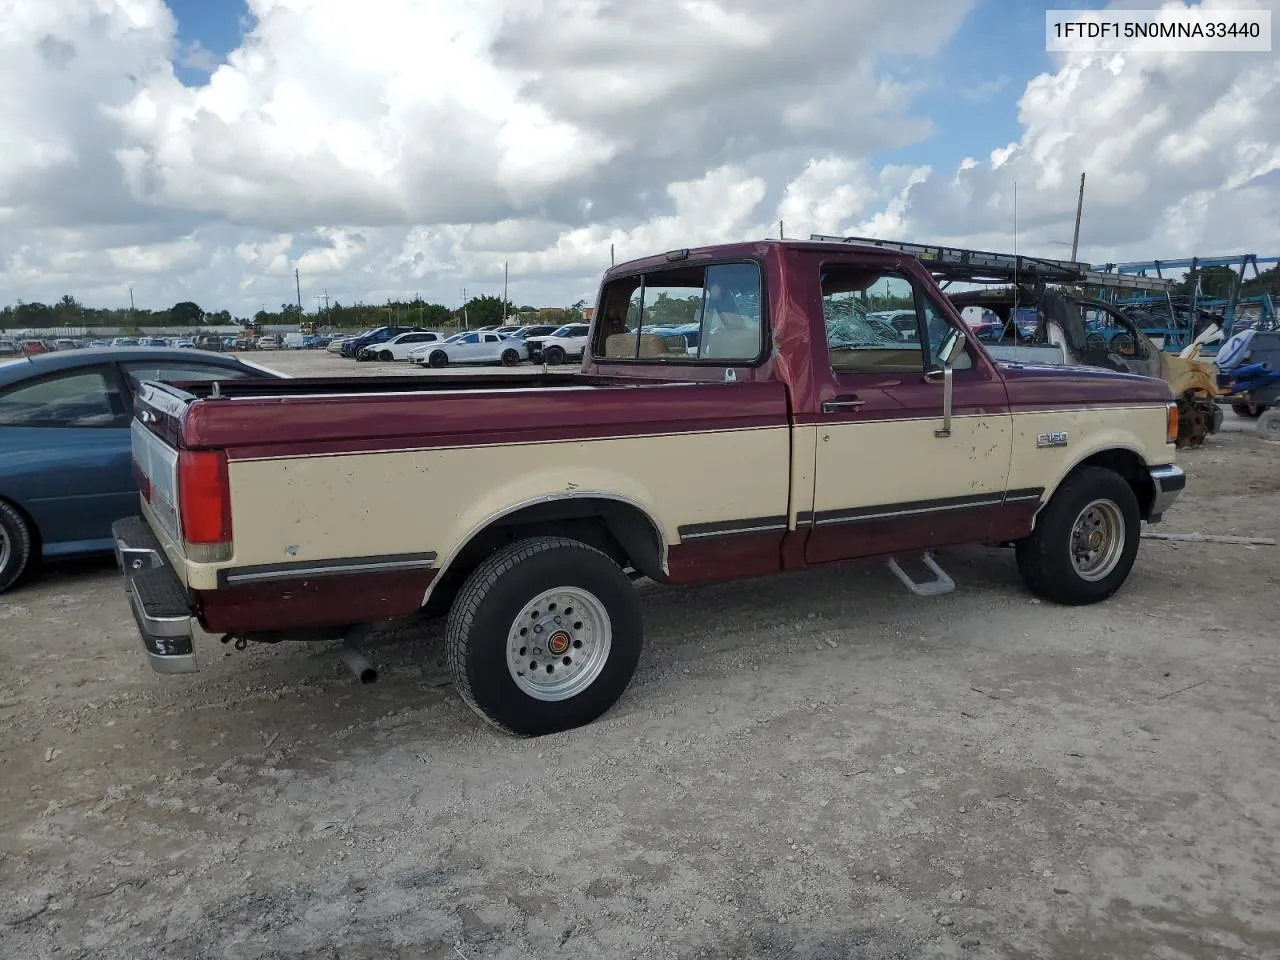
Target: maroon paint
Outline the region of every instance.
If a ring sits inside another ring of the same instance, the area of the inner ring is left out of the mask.
[[[1025,536],[1030,530],[1030,518],[1036,506],[1032,503],[993,506],[841,524],[828,524],[816,527],[809,540],[806,559],[813,564],[838,562],[847,559],[907,554],[918,551],[973,543],[998,542]]]
[[[1019,413],[1067,407],[1085,409],[1108,406],[1142,404],[1163,404],[1173,398],[1168,383],[1162,380],[1095,368],[1051,365],[1012,364],[1003,366],[1002,371],[1012,410]]]
[[[436,574],[434,570],[350,574],[264,583],[233,585],[214,590],[192,590],[193,599],[201,624],[210,632],[254,632],[313,628],[369,622],[412,615],[418,612],[428,586]]]
[[[777,572],[780,567],[780,552],[785,531],[777,531],[690,540],[668,547],[668,583],[681,584],[732,580],[765,575]]]
[[[388,450],[422,447],[587,439],[609,436],[639,436],[680,431],[705,431],[764,426],[785,426],[788,422],[785,386],[777,381],[751,383],[594,387],[588,393],[551,390],[514,394],[499,390],[428,396],[392,396],[310,397],[199,402],[189,408],[183,427],[183,444],[189,448],[226,448],[233,458]]]

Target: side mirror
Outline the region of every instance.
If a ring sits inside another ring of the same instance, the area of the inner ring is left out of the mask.
[[[937,359],[944,368],[951,367],[956,357],[963,348],[965,338],[959,330],[952,328],[945,336],[939,346],[937,353]]]

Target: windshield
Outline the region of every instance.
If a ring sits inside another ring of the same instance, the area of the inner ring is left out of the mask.
[[[549,335],[553,337],[569,337],[574,335],[575,325],[566,325],[559,328]]]

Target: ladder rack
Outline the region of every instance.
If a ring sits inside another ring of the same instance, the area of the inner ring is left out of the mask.
[[[1094,270],[1088,263],[985,251],[939,245],[911,243],[870,238],[833,236],[813,234],[810,241],[839,243],[890,250],[917,257],[936,278],[960,282],[1012,282],[1016,279],[1061,284],[1072,284],[1116,290],[1168,291],[1175,285],[1172,280]]]

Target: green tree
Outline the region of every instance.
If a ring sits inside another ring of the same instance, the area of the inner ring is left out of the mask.
[[[1259,296],[1264,293],[1269,293],[1274,297],[1280,294],[1280,264],[1260,272],[1257,277],[1251,278],[1242,285],[1241,295],[1248,297]]]
[[[1229,297],[1238,273],[1229,266],[1204,266],[1195,271],[1189,271],[1187,275],[1175,289],[1176,293],[1186,296],[1191,296],[1198,278],[1200,285],[1200,298],[1205,299],[1221,299]]]
[[[504,316],[509,316],[515,313],[514,306],[508,301],[504,303],[502,298],[490,295],[482,295],[471,299],[467,302],[465,308],[467,321],[471,328],[503,322]]]
[[[190,301],[182,301],[174,304],[168,312],[170,320],[174,325],[189,326],[197,326],[204,322],[206,312],[197,304]]]

